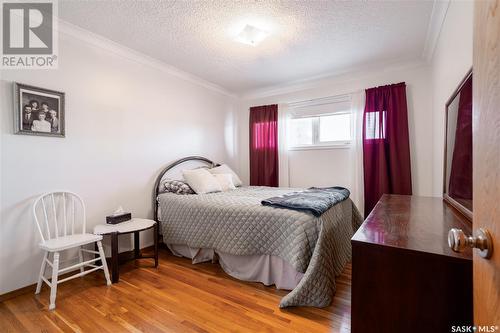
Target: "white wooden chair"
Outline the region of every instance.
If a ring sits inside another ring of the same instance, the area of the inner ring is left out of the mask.
[[[49,310],[55,309],[55,303],[58,284],[90,273],[97,270],[103,269],[107,285],[111,285],[109,274],[101,241],[103,236],[86,233],[86,222],[85,207],[83,201],[76,193],[60,191],[45,194],[36,199],[33,205],[33,213],[42,241],[38,246],[45,251],[41,267],[35,294],[40,294],[43,281],[51,287]],[[60,269],[60,252],[77,247],[79,263]],[[76,269],[80,267],[80,272],[58,281],[59,275]],[[44,276],[47,263],[52,269],[52,277],[50,281]],[[84,261],[83,252],[100,255],[90,260]],[[98,251],[89,250],[83,247],[84,245],[97,243]],[[53,261],[49,261],[49,253],[53,253]],[[102,261],[100,267],[94,263],[98,260]],[[85,270],[86,265],[92,269]]]

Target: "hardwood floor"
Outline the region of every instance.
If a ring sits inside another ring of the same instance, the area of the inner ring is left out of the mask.
[[[288,309],[278,309],[279,299],[287,293],[258,283],[241,282],[228,276],[217,264],[207,263],[192,265],[189,259],[173,257],[166,249],[160,249],[159,267],[155,270],[147,260],[131,262],[120,267],[120,282],[107,287],[102,273],[94,273],[59,285],[55,311],[48,311],[49,289],[45,284],[40,295],[36,296],[32,293],[18,296],[0,303],[0,332],[189,332],[350,332],[351,268],[350,262],[337,279],[337,290],[332,306],[322,309],[305,307]]]

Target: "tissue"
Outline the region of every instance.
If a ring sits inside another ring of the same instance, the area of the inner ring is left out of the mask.
[[[123,208],[124,207],[120,206],[113,212],[112,216],[117,216],[125,213]]]

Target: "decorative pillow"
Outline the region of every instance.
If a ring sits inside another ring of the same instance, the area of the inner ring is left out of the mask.
[[[161,183],[162,184],[161,188],[163,192],[167,192],[179,194],[195,194],[195,193],[191,187],[185,182],[180,180],[176,180],[168,179]]]
[[[184,170],[182,171],[184,178],[190,187],[198,194],[202,194],[214,192],[218,192],[222,191],[221,186],[214,176],[206,169],[194,169],[192,170]]]
[[[236,189],[236,188],[233,182],[233,178],[232,174],[228,174],[230,173],[226,174],[215,174],[213,175],[219,183],[222,189],[222,191],[226,191]]]
[[[238,176],[228,165],[224,164],[220,165],[222,166],[215,167],[211,169],[208,169],[209,172],[213,174],[231,174],[233,179],[233,185],[237,187],[242,185],[242,182]]]

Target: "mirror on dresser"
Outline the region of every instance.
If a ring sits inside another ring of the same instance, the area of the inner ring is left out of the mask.
[[[446,104],[445,139],[444,166],[444,176],[443,197],[445,201],[460,211],[472,222],[473,201],[472,194],[472,170],[473,166],[472,153],[472,70],[470,70],[455,91]]]

